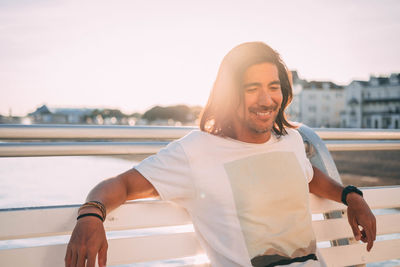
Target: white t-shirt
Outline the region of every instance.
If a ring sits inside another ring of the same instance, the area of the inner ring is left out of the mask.
[[[309,208],[309,197],[308,182],[312,179],[313,173],[312,167],[305,154],[304,145],[300,135],[295,129],[286,129],[288,134],[278,138],[273,135],[265,144],[247,143],[228,138],[224,138],[200,131],[194,131],[179,140],[172,142],[158,153],[146,159],[135,167],[156,189],[163,200],[173,201],[187,209],[192,218],[197,235],[209,258],[212,266],[251,266],[261,262],[262,267],[279,262],[287,264],[295,257],[299,262],[292,263],[297,266],[320,266],[316,260],[307,260],[307,257],[316,253],[316,243],[311,224],[311,216]]]

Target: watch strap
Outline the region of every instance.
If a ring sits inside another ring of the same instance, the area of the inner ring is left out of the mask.
[[[343,204],[348,205],[346,199],[348,194],[353,192],[358,194],[363,197],[363,194],[361,190],[360,190],[356,187],[352,185],[348,185],[350,186],[347,186],[343,189],[341,199]]]

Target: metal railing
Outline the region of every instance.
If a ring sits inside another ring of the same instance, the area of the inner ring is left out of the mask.
[[[0,125],[0,157],[39,156],[112,155],[137,154],[152,154],[157,152],[172,140],[180,138],[198,128],[194,127],[137,126],[102,126],[80,125]],[[400,150],[400,130],[364,129],[349,129],[318,128],[314,130],[325,143],[330,151],[375,150]]]

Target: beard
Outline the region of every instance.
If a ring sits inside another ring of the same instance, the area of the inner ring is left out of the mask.
[[[274,116],[264,123],[261,122],[256,119],[258,118],[253,118],[251,115],[247,117],[244,121],[244,125],[246,125],[249,130],[253,132],[258,134],[270,132],[272,131],[277,117],[279,113],[278,111],[279,107],[277,106],[278,105],[270,107],[266,108],[267,107],[257,109],[253,108],[249,108],[249,114],[254,114],[257,112],[275,112]]]
[[[246,120],[245,125],[246,123],[247,128],[255,133],[259,133],[257,134],[271,132],[273,128],[276,117],[276,115],[274,119],[270,124],[263,126],[258,124],[251,120]]]

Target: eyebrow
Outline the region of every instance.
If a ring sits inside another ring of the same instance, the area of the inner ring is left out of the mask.
[[[250,83],[244,84],[245,89],[247,87],[257,86],[261,86],[261,83],[260,83],[254,82],[256,83]],[[280,86],[281,84],[279,80],[275,80],[277,81],[273,81],[268,84],[268,86],[274,85],[278,85]]]

